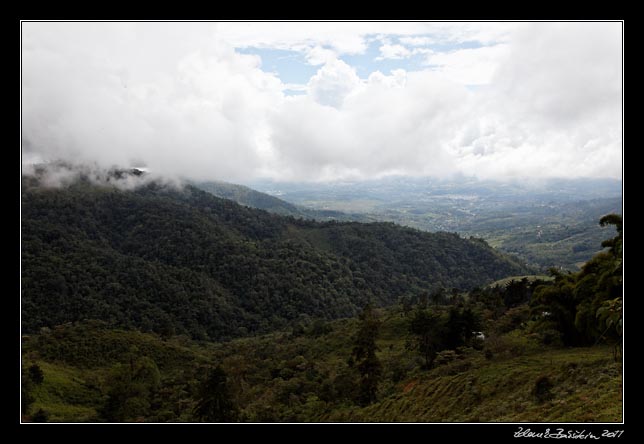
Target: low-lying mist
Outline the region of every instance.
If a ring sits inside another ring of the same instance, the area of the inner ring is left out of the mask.
[[[75,163],[60,161],[34,164],[23,164],[22,171],[23,179],[29,179],[31,185],[49,188],[64,188],[80,182],[88,183],[98,186],[111,186],[123,190],[132,190],[153,183],[178,189],[182,188],[184,182],[177,178],[157,174],[144,167],[130,166],[132,167],[113,166],[108,168],[95,164]]]

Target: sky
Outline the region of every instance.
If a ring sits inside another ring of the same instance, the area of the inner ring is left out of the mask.
[[[21,28],[21,124],[23,165],[60,159],[103,166],[145,166],[157,174],[201,180],[248,181],[261,178],[283,181],[325,181],[374,179],[391,175],[445,177],[459,175],[489,179],[568,177],[622,177],[622,135],[623,47],[621,22],[106,22],[23,22]]]

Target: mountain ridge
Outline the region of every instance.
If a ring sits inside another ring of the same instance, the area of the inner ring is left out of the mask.
[[[402,296],[414,296],[438,287],[471,288],[510,275],[525,274],[525,268],[493,250],[483,240],[463,239],[452,233],[427,233],[386,223],[365,224],[337,222],[317,222],[280,216],[242,206],[187,185],[181,191],[152,182],[131,191],[79,182],[63,188],[45,188],[25,181],[22,194],[23,326],[27,332],[48,326],[85,319],[101,319],[117,326],[189,335],[195,338],[225,339],[282,328],[303,317],[339,318],[354,315],[369,299],[380,305],[392,305]]]
[[[200,189],[221,198],[232,200],[242,205],[253,208],[265,210],[272,213],[286,216],[323,221],[333,220],[344,221],[368,222],[375,221],[359,214],[355,214],[332,210],[312,209],[291,203],[270,194],[253,189],[244,185],[230,183],[223,181],[189,182]]]

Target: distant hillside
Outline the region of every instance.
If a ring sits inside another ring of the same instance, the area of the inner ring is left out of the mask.
[[[259,192],[245,186],[223,182],[198,182],[193,185],[220,198],[232,200],[242,205],[254,208],[262,209],[277,214],[298,217],[305,217],[300,209],[294,205],[268,194]]]
[[[370,220],[363,215],[352,214],[331,210],[326,210],[310,209],[295,205],[268,194],[257,191],[245,186],[241,185],[217,181],[219,182],[196,182],[192,184],[196,187],[221,198],[232,200],[242,205],[253,208],[261,209],[276,214],[298,218],[311,219],[322,221],[333,220],[366,222]]]
[[[44,188],[33,178],[23,181],[22,208],[22,325],[25,332],[83,319],[101,319],[112,325],[168,334],[184,334],[203,339],[224,339],[287,327],[291,322],[311,317],[336,318],[354,315],[369,299],[380,305],[392,304],[402,296],[415,296],[438,287],[469,289],[508,276],[530,273],[524,268],[491,248],[484,241],[463,239],[450,233],[427,233],[386,223],[364,224],[298,220],[244,207],[187,185],[181,191],[152,182],[130,191],[78,181],[63,188]]]
[[[609,179],[550,179],[541,181],[519,180],[512,182],[483,181],[471,179],[440,180],[428,178],[390,177],[372,181],[309,184],[305,183],[281,183],[258,181],[251,186],[269,193],[279,192],[281,198],[293,204],[312,209],[338,210],[352,213],[353,220],[366,221],[387,221],[432,232],[439,231],[457,232],[466,237],[472,236],[485,239],[490,245],[516,257],[544,273],[552,266],[575,271],[601,249],[600,245],[608,230],[599,226],[597,221],[606,214],[622,214],[622,181]]]

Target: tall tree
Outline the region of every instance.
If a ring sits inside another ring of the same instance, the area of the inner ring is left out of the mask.
[[[358,400],[362,405],[367,405],[375,401],[377,396],[377,390],[382,374],[382,366],[376,354],[377,349],[376,340],[380,327],[380,323],[370,302],[365,307],[360,315],[360,327],[354,339],[354,347],[352,353],[353,363],[360,374],[360,380]]]
[[[140,421],[150,414],[151,401],[160,384],[160,375],[157,365],[151,358],[145,357],[136,358],[131,357],[128,364],[117,364],[111,371],[107,381],[107,400],[101,411],[102,416],[109,422],[121,422]]]
[[[409,333],[413,335],[413,340],[412,347],[418,351],[423,357],[425,361],[424,367],[427,369],[431,368],[437,353],[442,347],[442,339],[443,323],[441,317],[437,314],[425,309],[418,307],[409,325]]]
[[[452,307],[449,312],[444,333],[444,346],[448,349],[453,349],[466,344],[471,340],[474,331],[478,331],[481,326],[479,318],[469,307],[461,308]]]
[[[227,375],[220,365],[215,368],[209,369],[206,377],[200,385],[198,392],[198,398],[194,413],[199,420],[207,422],[233,422],[237,420],[238,416],[238,411],[232,400],[227,383]]]
[[[44,374],[42,370],[38,364],[32,364],[29,368],[28,370],[29,376],[33,382],[37,385],[41,384],[44,380]]]

